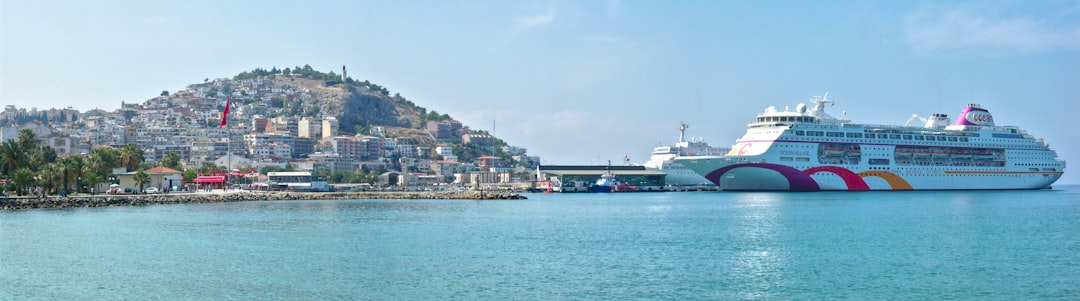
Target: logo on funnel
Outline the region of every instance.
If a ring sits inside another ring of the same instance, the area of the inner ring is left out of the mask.
[[[976,125],[985,126],[994,126],[993,116],[987,112],[971,111],[966,116],[967,121]]]
[[[970,106],[965,108],[960,117],[955,124],[958,125],[983,126],[994,126],[994,121],[992,115],[987,110]]]

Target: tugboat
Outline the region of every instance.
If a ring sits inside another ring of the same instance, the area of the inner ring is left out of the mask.
[[[601,177],[593,184],[589,186],[588,191],[595,193],[606,193],[615,192],[619,185],[618,181],[616,180],[614,175],[609,171],[601,175]]]
[[[639,187],[625,183],[620,182],[611,171],[611,165],[609,159],[607,171],[601,175],[599,179],[593,184],[588,187],[588,192],[599,193],[626,192],[635,192],[642,191]]]

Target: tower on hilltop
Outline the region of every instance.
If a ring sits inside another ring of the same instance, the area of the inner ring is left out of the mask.
[[[345,83],[347,78],[346,69],[345,65],[342,66],[341,80],[344,84]]]

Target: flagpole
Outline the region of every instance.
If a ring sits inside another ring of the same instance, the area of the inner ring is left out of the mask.
[[[225,177],[225,187],[227,188],[230,181],[230,176],[232,167],[231,160],[232,155],[231,150],[231,130],[227,126],[227,116],[230,110],[231,104],[231,96],[227,96],[227,102],[226,106],[223,111],[222,120],[218,128],[225,128],[227,137],[227,156],[228,164],[227,171]]]
[[[232,155],[231,152],[231,129],[227,127],[226,126],[227,134],[227,141],[228,147],[227,145],[228,152],[227,157],[228,155],[228,169],[226,175],[226,188],[230,182],[231,171],[232,167],[231,160]]]

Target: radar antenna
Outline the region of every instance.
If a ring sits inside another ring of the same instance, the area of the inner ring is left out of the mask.
[[[913,114],[907,121],[905,124],[905,127],[910,127],[910,124],[914,121],[918,120],[922,122],[922,123],[926,123],[927,121],[927,119],[916,114]]]
[[[834,106],[835,101],[828,100],[827,96],[828,98],[829,91],[827,90],[824,95],[824,96],[819,97],[817,96],[813,97],[810,101],[814,103],[815,103],[815,105],[814,110],[818,112],[824,112],[824,105],[827,104],[833,104]]]

